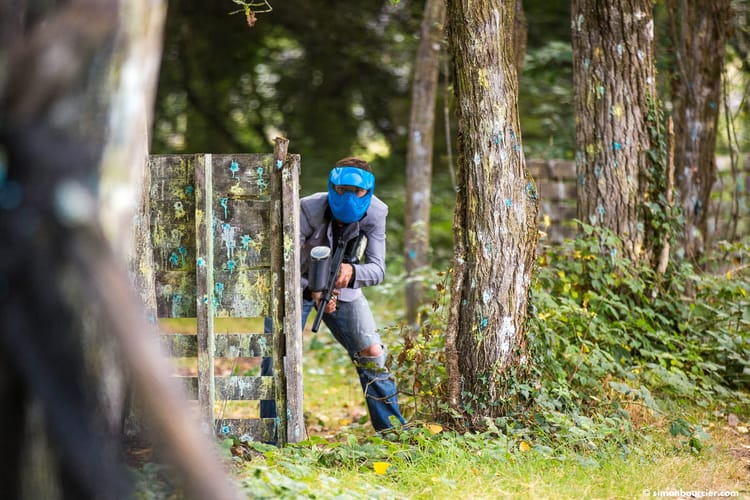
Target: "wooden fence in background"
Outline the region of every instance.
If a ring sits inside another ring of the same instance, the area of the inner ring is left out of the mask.
[[[574,161],[528,159],[527,165],[536,182],[540,200],[539,211],[540,228],[547,234],[541,244],[557,244],[568,238],[573,238],[576,233],[576,213],[577,179]],[[712,194],[708,215],[709,237],[711,241],[727,239],[731,236],[734,212],[737,211],[737,227],[736,231],[738,236],[750,234],[750,194],[747,189],[750,178],[750,155],[745,155],[742,159],[738,172],[732,172],[728,157],[717,157],[719,175]]]

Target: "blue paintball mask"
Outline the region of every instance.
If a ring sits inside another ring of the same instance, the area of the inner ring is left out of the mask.
[[[328,202],[334,217],[341,222],[349,224],[358,221],[364,217],[370,204],[373,195],[375,179],[372,173],[352,166],[334,167],[330,173],[328,187]],[[354,186],[368,191],[360,199],[354,191],[346,191],[342,194],[338,194],[335,190],[335,186]]]

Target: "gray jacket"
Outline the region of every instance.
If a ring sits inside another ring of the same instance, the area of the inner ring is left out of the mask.
[[[351,302],[362,295],[361,287],[377,285],[384,279],[385,267],[386,236],[385,231],[388,206],[374,195],[365,217],[359,221],[348,225],[341,236],[348,240],[355,237],[362,231],[368,236],[368,244],[362,264],[354,264],[355,280],[351,288],[340,289],[338,299],[344,302]],[[300,207],[301,282],[304,290],[308,282],[307,276],[310,252],[315,246],[322,245],[332,247],[332,230],[330,217],[325,217],[328,210],[328,192],[322,192],[303,197],[300,201]]]

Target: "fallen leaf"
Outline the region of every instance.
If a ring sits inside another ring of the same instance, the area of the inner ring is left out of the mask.
[[[342,419],[340,420],[339,421],[339,425],[344,426],[346,426],[352,423],[352,419]]]
[[[522,452],[526,452],[531,450],[531,446],[528,442],[524,441],[521,441],[519,445],[519,450]]]
[[[384,475],[388,469],[388,468],[392,465],[386,462],[374,462],[373,464],[373,468],[375,473],[380,475]]]
[[[428,424],[428,428],[431,434],[436,434],[440,433],[443,429],[441,425],[435,424]]]

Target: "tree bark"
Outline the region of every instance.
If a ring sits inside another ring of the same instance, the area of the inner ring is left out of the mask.
[[[429,248],[432,166],[435,107],[440,58],[440,50],[443,37],[443,25],[445,21],[445,0],[427,0],[421,30],[421,38],[417,53],[412,90],[412,98],[406,175],[407,183],[407,200],[405,214],[405,267],[407,275],[406,297],[407,319],[411,325],[417,324],[419,312],[424,300],[424,290],[421,273],[427,266],[429,261]]]
[[[650,248],[645,248],[645,235],[643,205],[646,186],[640,175],[649,163],[647,154],[652,147],[648,128],[649,98],[656,104],[654,56],[653,0],[615,0],[608,2],[593,0],[572,0],[572,33],[576,123],[576,165],[578,177],[578,219],[585,223],[610,229],[622,239],[626,256],[634,260],[650,259]]]
[[[448,4],[449,38],[453,57],[458,127],[458,190],[455,215],[455,253],[450,316],[446,339],[447,349],[457,352],[458,373],[448,373],[451,384],[449,397],[454,406],[460,399],[456,393],[459,380],[465,397],[460,402],[475,418],[499,416],[505,410],[498,402],[511,379],[510,372],[519,377],[527,366],[526,320],[530,282],[537,242],[537,198],[535,185],[526,168],[522,147],[517,103],[518,85],[514,47],[508,34],[513,32],[515,0],[450,0]]]
[[[725,52],[731,15],[731,0],[718,0],[711,2],[702,2],[698,0],[669,0],[669,7],[677,66],[672,83],[672,96],[675,131],[675,165],[684,221],[683,247],[687,258],[696,259],[704,253],[708,243],[707,213],[711,190],[716,180],[717,172],[715,153],[718,120],[721,98],[721,83]]]

